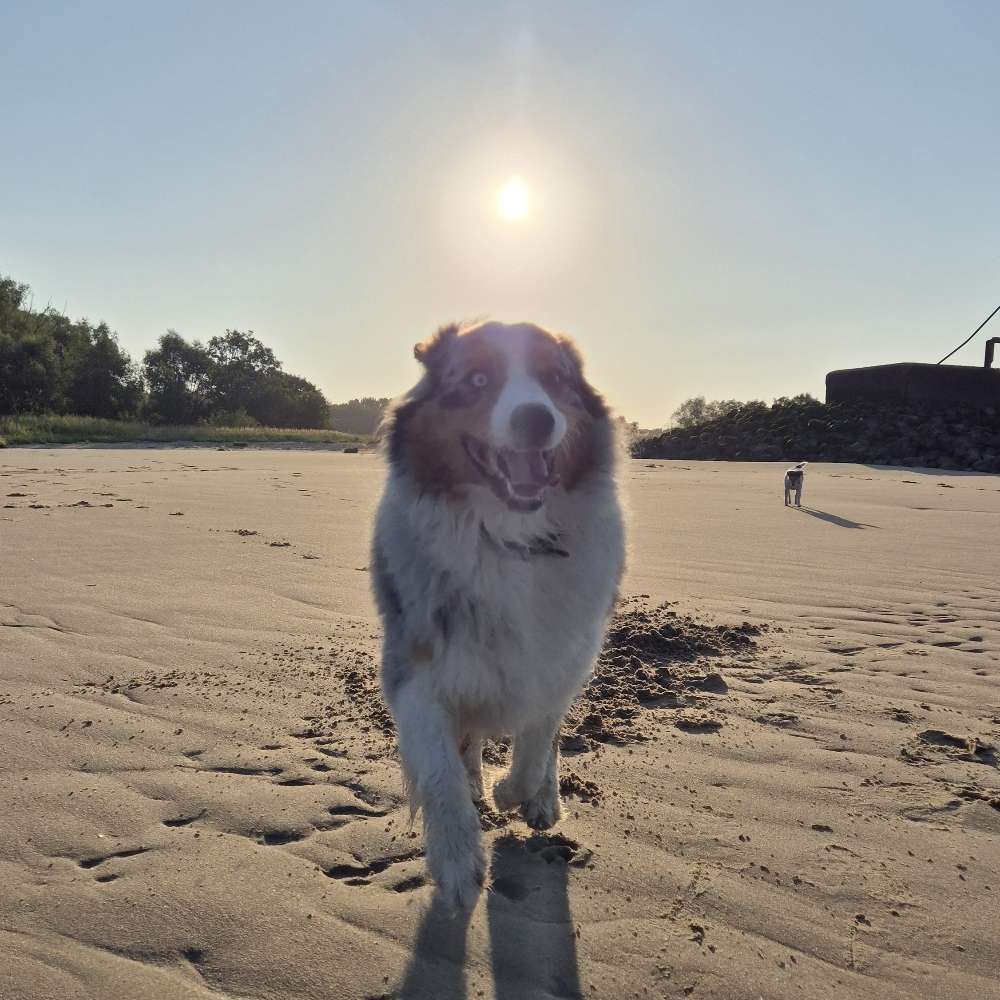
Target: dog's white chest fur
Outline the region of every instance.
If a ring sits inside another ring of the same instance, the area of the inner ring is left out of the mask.
[[[543,511],[523,515],[503,509],[486,491],[473,491],[472,502],[456,507],[441,499],[416,496],[404,479],[388,482],[378,516],[376,537],[379,565],[404,610],[405,639],[387,652],[384,681],[388,697],[414,671],[427,671],[426,683],[468,728],[493,736],[517,732],[537,714],[562,714],[586,678],[599,649],[623,562],[623,523],[612,485],[603,484],[591,492],[570,495],[557,491]]]

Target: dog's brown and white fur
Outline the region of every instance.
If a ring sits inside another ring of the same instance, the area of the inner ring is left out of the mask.
[[[384,628],[382,687],[396,722],[405,780],[413,807],[423,810],[428,868],[448,902],[459,907],[473,906],[487,874],[475,799],[482,798],[482,740],[487,737],[514,736],[511,768],[492,790],[498,810],[519,809],[530,826],[546,829],[559,820],[558,731],[564,714],[592,670],[616,596],[624,559],[624,530],[616,480],[616,441],[612,418],[601,396],[587,382],[574,344],[533,325],[489,322],[465,328],[449,325],[414,350],[424,369],[420,383],[393,405],[385,429],[390,470],[378,512],[373,544],[372,581]]]

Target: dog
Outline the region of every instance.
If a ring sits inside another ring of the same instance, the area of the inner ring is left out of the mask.
[[[794,492],[794,503],[795,507],[801,507],[801,500],[803,489],[806,462],[801,462],[785,471],[784,479],[784,500],[785,506],[790,506],[792,501],[792,495]]]
[[[391,405],[382,429],[389,470],[377,513],[371,557],[373,591],[384,629],[380,685],[396,725],[404,781],[413,814],[422,809],[427,867],[447,903],[456,910],[474,907],[487,875],[477,802],[483,801],[482,740],[513,736],[512,766],[492,790],[498,811],[518,810],[531,828],[548,829],[560,819],[558,738],[562,717],[592,671],[617,595],[624,564],[624,522],[616,476],[618,444],[615,421],[601,395],[585,380],[580,353],[571,341],[532,324],[485,322],[470,326],[448,325],[413,350],[424,371],[416,386]]]

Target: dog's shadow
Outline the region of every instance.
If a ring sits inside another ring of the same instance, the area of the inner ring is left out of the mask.
[[[791,508],[800,512],[827,522],[841,527],[854,529],[877,528],[880,526],[858,522],[824,511],[803,506]]]
[[[575,930],[568,900],[568,862],[575,852],[562,837],[533,836],[526,841],[510,834],[494,842],[490,886],[486,899],[495,1000],[520,1000],[556,996],[567,1000],[582,999],[577,962]],[[409,964],[399,989],[388,996],[395,1000],[466,1000],[465,961],[470,914],[454,915],[436,893],[418,928]]]

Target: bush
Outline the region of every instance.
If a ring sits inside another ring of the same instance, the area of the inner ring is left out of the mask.
[[[206,425],[214,427],[256,427],[261,425],[245,408],[240,408],[234,411],[219,411],[211,414],[205,421]]]

